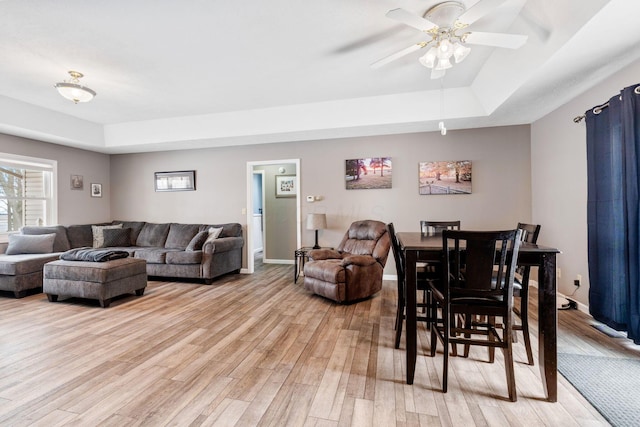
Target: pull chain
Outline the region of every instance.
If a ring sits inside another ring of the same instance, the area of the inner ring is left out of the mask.
[[[447,132],[443,119],[444,119],[444,94],[443,81],[444,77],[443,77],[439,80],[441,81],[440,94],[440,100],[441,120],[438,125],[440,132],[442,136],[445,136]]]

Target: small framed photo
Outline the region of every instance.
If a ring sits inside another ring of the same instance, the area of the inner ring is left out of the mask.
[[[289,197],[296,197],[297,193],[296,182],[296,175],[276,175],[276,198]]]
[[[195,170],[189,170],[187,171],[159,172],[155,172],[155,191],[158,192],[183,191],[196,191],[195,182]]]
[[[100,198],[102,197],[102,184],[96,183],[91,183],[90,185],[91,193],[91,197],[95,197]]]
[[[71,175],[70,178],[70,186],[71,190],[83,190],[83,176],[81,175]]]

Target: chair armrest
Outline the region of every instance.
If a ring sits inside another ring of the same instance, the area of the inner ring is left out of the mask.
[[[367,255],[346,255],[343,259],[341,265],[345,267],[351,265],[356,265],[364,267],[372,265],[378,262],[373,256]]]
[[[315,249],[308,252],[307,254],[310,260],[318,260],[335,259],[339,259],[343,257],[338,251],[330,249]]]

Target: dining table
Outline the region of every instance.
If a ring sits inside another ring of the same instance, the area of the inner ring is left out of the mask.
[[[544,393],[547,401],[557,402],[557,327],[556,278],[556,255],[561,252],[556,248],[521,242],[518,258],[518,265],[538,267],[538,361]],[[397,235],[400,246],[405,255],[406,317],[406,384],[413,384],[417,353],[416,289],[417,277],[416,263],[421,262],[443,262],[443,245],[442,234],[429,235],[418,232],[398,232]]]

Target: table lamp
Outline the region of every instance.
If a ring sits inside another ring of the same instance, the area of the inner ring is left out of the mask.
[[[307,219],[306,228],[309,230],[315,230],[315,244],[312,249],[319,249],[320,247],[318,243],[318,230],[327,228],[326,218],[326,214],[311,213],[307,215]]]

